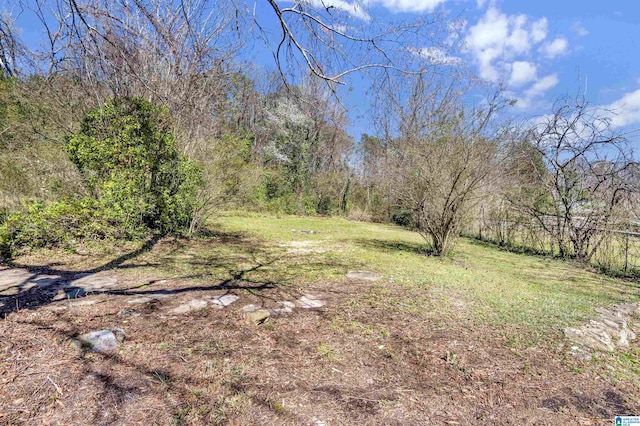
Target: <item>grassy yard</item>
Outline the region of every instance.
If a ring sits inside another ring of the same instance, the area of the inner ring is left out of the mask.
[[[624,353],[601,353],[586,363],[570,357],[561,329],[580,325],[596,315],[595,307],[638,301],[640,293],[636,284],[610,278],[549,258],[513,254],[463,238],[450,258],[433,258],[419,235],[394,226],[354,222],[341,219],[260,216],[239,213],[220,215],[206,234],[192,240],[167,238],[141,246],[121,246],[115,252],[89,248],[80,253],[46,251],[17,258],[14,266],[64,272],[98,270],[100,275],[117,277],[121,291],[87,296],[96,300],[95,306],[72,306],[66,302],[23,302],[27,308],[8,314],[0,324],[0,387],[0,422],[12,424],[292,424],[610,424],[616,414],[640,414],[640,349],[636,341]],[[126,328],[127,339],[115,357],[73,352],[69,340],[78,333],[115,326]],[[320,295],[329,303],[324,307],[271,318],[259,327],[245,320],[241,307],[250,303],[273,309],[282,300],[294,300],[304,294]],[[175,305],[205,295],[219,295],[230,292],[241,299],[224,310],[206,309],[182,315],[170,314]],[[127,298],[157,292],[175,294],[147,305],[130,305]],[[377,282],[347,278],[347,271],[371,271],[379,276]]]

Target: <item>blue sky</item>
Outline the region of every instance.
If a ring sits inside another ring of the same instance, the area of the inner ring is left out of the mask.
[[[555,0],[519,1],[507,0],[323,0],[325,5],[331,5],[348,12],[354,22],[370,19],[378,20],[410,18],[445,11],[448,15],[459,19],[459,35],[462,47],[460,51],[441,57],[469,64],[473,72],[489,82],[506,84],[507,93],[518,101],[513,110],[514,115],[521,117],[548,113],[555,97],[565,94],[575,94],[586,89],[586,96],[591,104],[614,110],[613,123],[625,129],[640,128],[640,2],[625,0],[593,1]],[[353,109],[351,131],[356,138],[370,127],[360,115],[365,113],[362,89],[356,84],[346,103]],[[310,0],[311,4],[322,0]]]

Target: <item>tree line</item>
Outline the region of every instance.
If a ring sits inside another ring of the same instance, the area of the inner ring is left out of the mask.
[[[41,24],[44,41],[39,49],[29,48],[17,35],[14,16],[5,10],[0,18],[0,245],[6,257],[26,247],[75,244],[84,239],[136,239],[151,232],[192,234],[220,209],[249,209],[287,214],[341,215],[360,220],[392,221],[420,232],[438,256],[452,252],[456,237],[483,211],[489,217],[506,217],[539,227],[557,242],[561,255],[587,260],[598,246],[602,231],[633,220],[638,173],[627,138],[612,125],[612,113],[591,106],[582,97],[561,97],[547,115],[518,123],[506,119],[513,102],[498,88],[486,88],[461,64],[437,63],[416,53],[414,39],[427,40],[436,45],[450,39],[451,24],[440,15],[421,22],[347,26],[348,13],[297,1],[285,9],[270,1],[264,3],[273,12],[281,34],[272,45],[276,67],[271,74],[240,58],[244,49],[254,49],[257,38],[270,39],[259,18],[240,2],[227,7],[199,0],[177,2],[130,0],[82,3],[74,0],[24,1],[19,4]],[[348,114],[342,102],[340,86],[355,72],[365,76],[371,84],[370,132],[356,141],[348,132]],[[481,102],[469,103],[470,93],[488,92]]]

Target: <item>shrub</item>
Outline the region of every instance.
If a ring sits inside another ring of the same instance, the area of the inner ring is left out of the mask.
[[[47,247],[75,240],[124,239],[138,239],[150,232],[169,233],[178,232],[189,227],[197,205],[196,195],[202,184],[202,173],[200,168],[180,154],[176,147],[175,138],[169,127],[167,109],[156,107],[143,99],[122,98],[109,101],[102,108],[91,111],[83,120],[80,132],[69,137],[65,149],[80,172],[91,196],[46,204],[40,202],[31,204],[26,212],[9,214],[0,225],[0,251],[3,256],[10,256],[22,247]]]
[[[99,201],[89,197],[85,197],[81,199],[56,202],[46,205],[41,202],[35,202],[29,205],[27,211],[10,214],[0,227],[0,251],[4,257],[9,257],[21,248],[27,247],[36,248],[51,247],[58,244],[76,240],[131,239],[139,237],[141,233],[135,234],[129,233],[117,226],[112,219],[107,216]]]
[[[154,106],[144,99],[124,97],[110,100],[101,108],[91,111],[84,119],[79,133],[69,137],[65,148],[74,164],[78,167],[89,190],[107,211],[107,216],[117,220],[126,232],[135,232],[141,228],[167,233],[188,227],[197,204],[196,199],[197,192],[202,183],[202,171],[178,152],[175,137],[169,127],[169,115],[167,109]]]
[[[392,222],[400,226],[410,229],[415,229],[415,223],[413,213],[410,209],[402,208],[395,211],[391,214],[391,218]]]

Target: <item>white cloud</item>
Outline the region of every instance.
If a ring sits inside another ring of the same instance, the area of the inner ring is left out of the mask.
[[[640,124],[640,89],[633,92],[627,93],[619,99],[604,107],[612,113],[611,119],[613,124],[617,126],[625,126],[635,124]]]
[[[573,31],[577,36],[582,37],[587,36],[590,32],[582,25],[580,21],[576,21],[572,26]]]
[[[431,12],[439,5],[446,2],[448,0],[367,0],[366,3],[379,5],[393,12]]]
[[[484,4],[488,4],[485,14],[473,25],[467,27],[464,38],[466,49],[465,53],[469,54],[477,66],[480,77],[490,82],[506,84],[507,94],[518,100],[516,106],[520,108],[529,108],[536,105],[545,94],[559,83],[558,75],[548,71],[552,65],[549,59],[553,59],[569,51],[569,43],[565,37],[549,38],[549,23],[546,17],[534,18],[524,14],[509,15],[500,10],[495,1],[484,0]],[[479,6],[482,1],[475,0]]]
[[[537,80],[532,86],[525,90],[521,96],[517,97],[516,107],[521,109],[530,108],[535,101],[537,100],[549,90],[556,86],[559,82],[557,74],[551,74]]]
[[[491,6],[477,24],[469,28],[465,41],[468,48],[474,56],[479,65],[480,77],[493,82],[497,82],[504,78],[504,72],[510,72],[512,67],[508,66],[508,62],[516,57],[528,55],[532,47],[546,38],[548,29],[548,23],[546,17],[532,21],[525,15],[506,15],[494,6]]]
[[[532,23],[531,33],[533,42],[538,43],[545,39],[547,35],[548,31],[548,20],[544,17]]]
[[[559,82],[557,74],[551,74],[539,80],[529,89],[528,89],[526,93],[532,96],[537,96],[556,86]]]
[[[413,13],[430,12],[448,0],[351,0],[301,0],[302,3],[318,9],[334,8],[344,12],[354,17],[368,22],[372,19],[367,10],[368,6],[377,5],[383,7],[393,12],[406,12]]]
[[[543,44],[540,49],[540,52],[548,58],[552,59],[563,54],[567,52],[568,48],[568,41],[563,37],[557,37],[553,41]]]
[[[526,84],[537,79],[537,67],[530,62],[524,61],[517,61],[512,64],[511,76],[508,85],[514,87],[518,87]]]
[[[449,55],[446,51],[438,47],[427,47],[415,50],[415,53],[420,56],[425,58],[434,64],[441,65],[456,65],[461,63],[462,59],[458,57]]]

